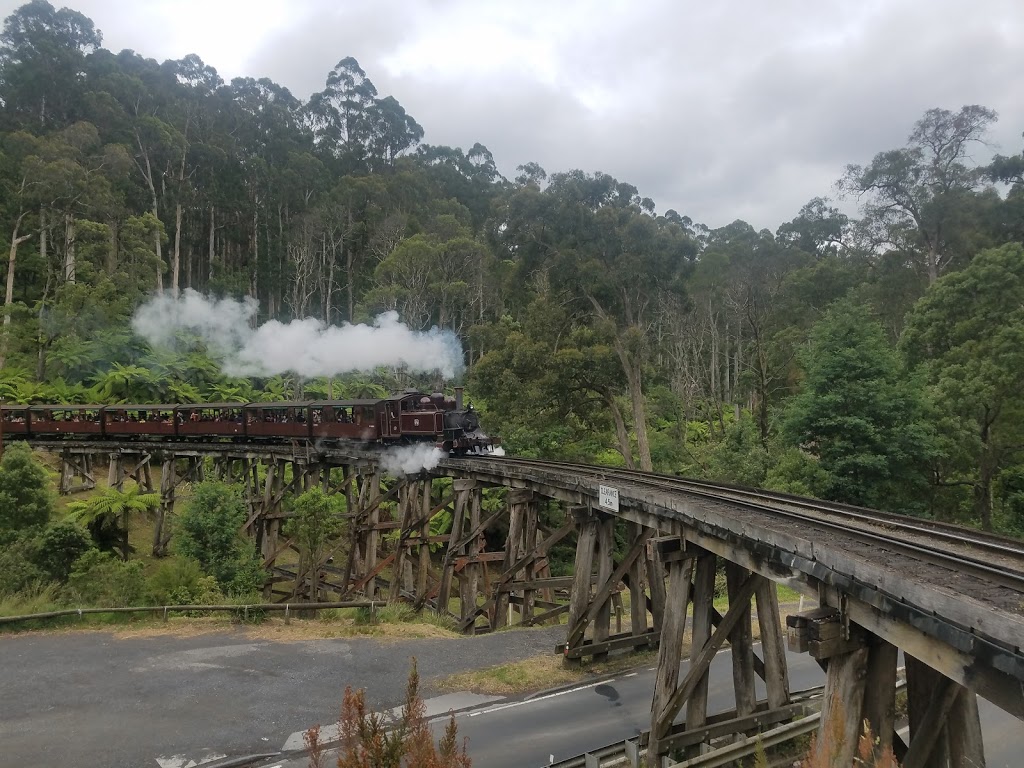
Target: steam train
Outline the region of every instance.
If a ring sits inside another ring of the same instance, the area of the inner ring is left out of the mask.
[[[0,405],[0,421],[4,438],[129,439],[272,441],[303,439],[315,442],[341,440],[381,446],[434,442],[439,449],[455,454],[487,452],[499,443],[481,432],[478,415],[470,406],[463,408],[461,387],[453,398],[410,390],[384,399],[333,400],[325,401],[180,404],[56,405]]]

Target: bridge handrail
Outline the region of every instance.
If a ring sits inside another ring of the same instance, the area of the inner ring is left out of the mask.
[[[184,605],[90,608],[76,608],[22,615],[0,617],[0,624],[73,616],[82,616],[91,614],[146,613],[162,613],[165,622],[171,612],[216,612],[220,611],[241,612],[247,616],[249,611],[285,611],[286,622],[290,617],[291,610],[307,610],[357,608],[374,609],[385,605],[387,601],[354,601],[303,603],[283,603],[200,605]]]

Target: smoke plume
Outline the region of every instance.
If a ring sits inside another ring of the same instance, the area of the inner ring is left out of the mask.
[[[417,444],[419,445],[403,446],[389,449],[382,454],[380,460],[381,469],[387,474],[396,477],[403,475],[415,474],[423,470],[430,470],[436,467],[441,459],[446,458],[447,454],[432,444]]]
[[[210,352],[221,359],[225,373],[234,376],[266,376],[289,372],[305,377],[329,376],[350,372],[368,372],[380,366],[404,367],[413,372],[440,372],[446,378],[455,378],[462,372],[463,364],[461,344],[453,332],[436,328],[423,332],[414,331],[399,321],[396,311],[378,315],[371,325],[359,324],[327,325],[314,318],[299,319],[284,323],[274,320],[252,328],[258,305],[252,297],[241,300],[207,298],[188,288],[177,298],[165,295],[155,297],[140,307],[132,319],[133,330],[154,346],[176,346],[184,333],[198,336]]]

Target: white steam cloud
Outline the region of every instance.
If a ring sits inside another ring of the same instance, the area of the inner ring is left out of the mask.
[[[211,352],[222,359],[225,372],[233,376],[266,376],[289,372],[305,377],[328,376],[350,372],[371,371],[379,366],[402,366],[414,372],[440,371],[445,378],[456,378],[463,370],[462,346],[454,333],[436,328],[423,332],[414,331],[399,321],[396,311],[378,315],[372,325],[350,324],[330,326],[314,318],[299,319],[286,323],[273,320],[252,328],[258,305],[254,299],[210,299],[188,288],[177,299],[166,294],[155,297],[136,310],[132,323],[134,331],[155,346],[174,346],[183,332],[197,335]]]
[[[431,444],[417,444],[419,445],[403,446],[389,449],[380,456],[380,466],[385,473],[395,477],[402,475],[416,474],[421,471],[434,469],[442,459],[447,457],[447,453]]]

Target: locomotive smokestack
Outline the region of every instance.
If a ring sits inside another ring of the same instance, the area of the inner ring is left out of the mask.
[[[456,400],[455,411],[463,411],[463,397],[464,387],[455,387],[455,394]]]

